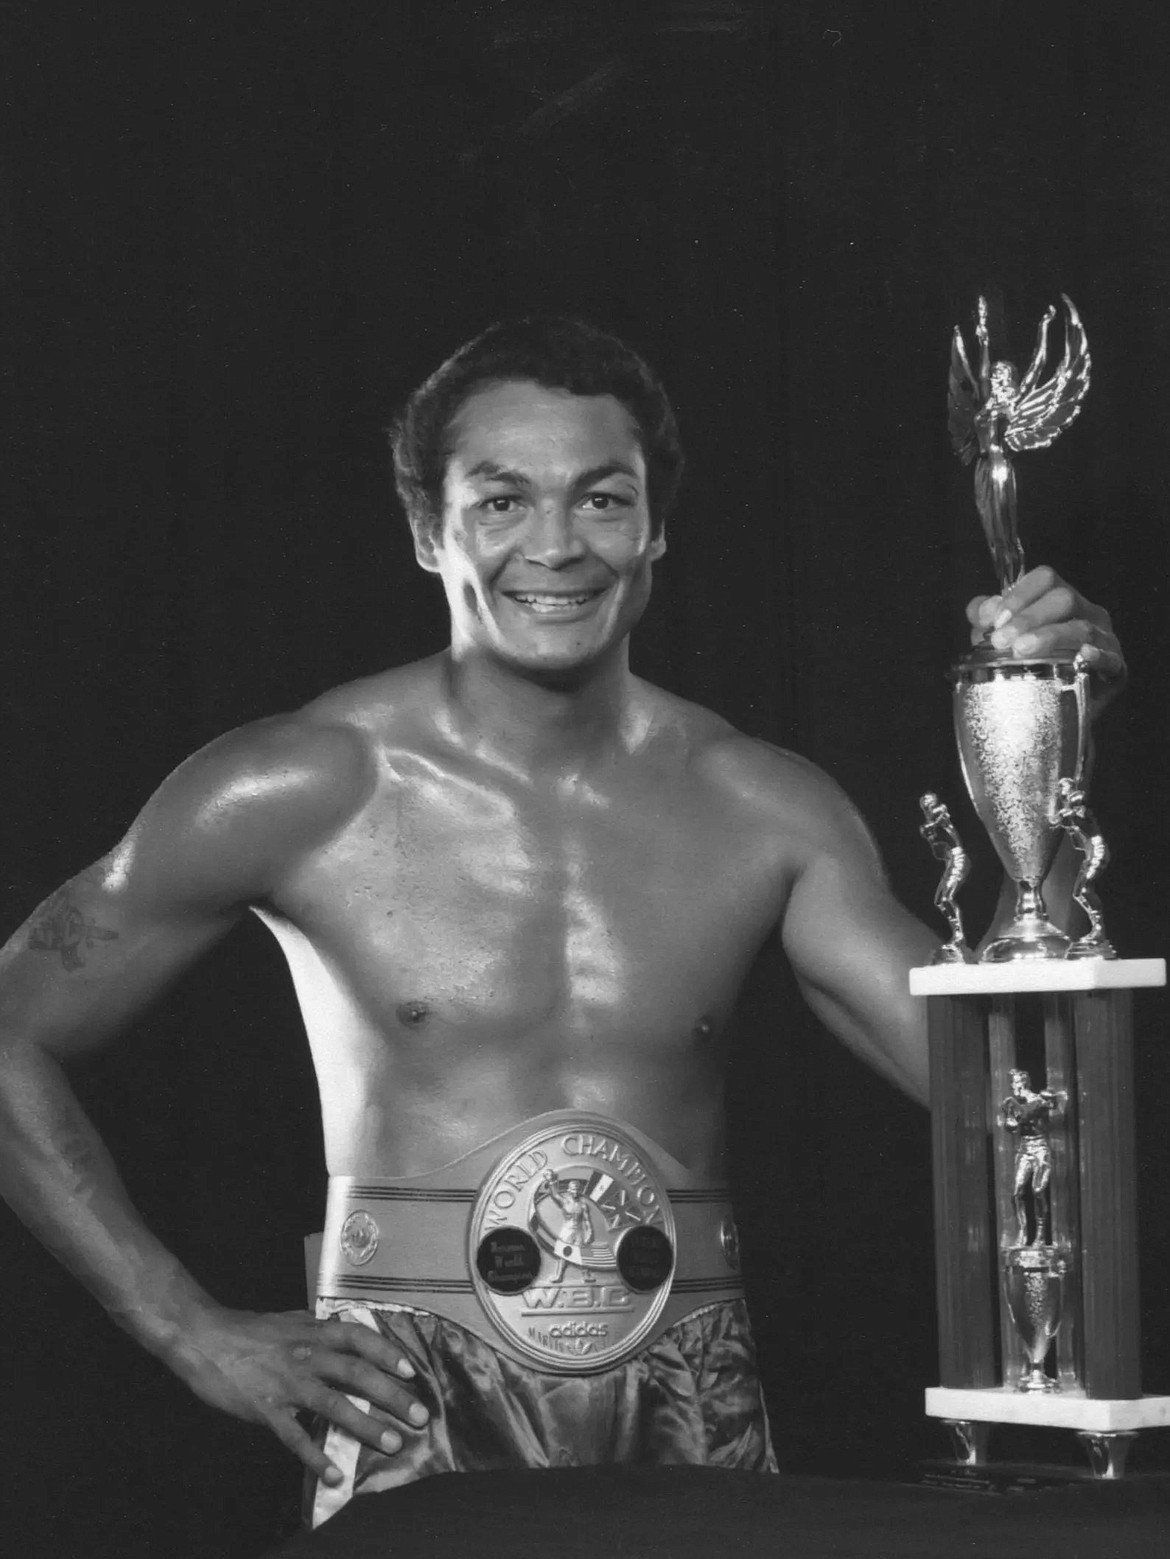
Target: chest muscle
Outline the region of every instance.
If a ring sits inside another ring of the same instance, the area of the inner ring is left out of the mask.
[[[381,797],[290,884],[286,913],[330,959],[368,1015],[382,1024],[404,1003],[414,1003],[452,1026],[515,1033],[547,1025],[578,1034],[607,1032],[615,1025],[674,1029],[729,997],[776,915],[776,882],[755,850],[683,795],[639,807],[583,802],[554,804],[451,785]]]

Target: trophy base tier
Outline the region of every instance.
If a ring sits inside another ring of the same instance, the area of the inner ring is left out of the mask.
[[[954,1461],[936,1465],[925,1481],[956,1487],[970,1487],[973,1481],[996,1487],[1042,1486],[1078,1477],[1071,1469],[1016,1463],[994,1463],[988,1460],[990,1428],[997,1424],[1072,1431],[1088,1456],[1089,1466],[1079,1477],[1113,1482],[1125,1477],[1130,1447],[1142,1430],[1170,1427],[1170,1396],[1155,1396],[1121,1399],[1090,1398],[1076,1390],[1036,1394],[1001,1386],[996,1388],[927,1388],[925,1395],[926,1416],[941,1420],[950,1432]]]
[[[1166,984],[1166,964],[1164,958],[1112,959],[1103,958],[1045,959],[1015,961],[1004,964],[948,964],[921,966],[910,970],[910,992],[916,996],[943,996],[1025,994],[1031,992],[1081,991],[1160,987]]]
[[[1013,1387],[969,1388],[928,1387],[925,1393],[925,1410],[928,1417],[960,1422],[995,1423],[1057,1428],[1100,1434],[1132,1432],[1146,1429],[1170,1427],[1170,1396],[1144,1396],[1134,1399],[1100,1399],[1069,1391],[1037,1393],[1021,1392]]]

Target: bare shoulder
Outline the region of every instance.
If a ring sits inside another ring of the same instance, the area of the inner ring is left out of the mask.
[[[267,819],[314,829],[337,827],[361,807],[375,783],[378,746],[405,734],[435,702],[435,662],[424,661],[395,668],[326,691],[298,710],[254,721],[217,738],[180,765],[160,790],[158,797],[178,803],[191,818],[212,826],[244,814],[258,822]]]
[[[407,719],[421,697],[419,672],[409,666],[329,691],[300,709],[251,722],[212,741],[181,764],[155,792],[108,863],[111,880],[123,879],[153,896],[167,896],[166,882],[182,883],[185,897],[224,905],[262,902],[299,860],[342,830],[363,807],[378,781],[378,739]]]
[[[880,870],[878,855],[862,817],[841,787],[823,770],[799,754],[740,731],[723,718],[698,705],[662,693],[662,710],[674,723],[686,743],[689,770],[711,788],[721,805],[740,813],[746,824],[758,828],[762,838],[782,839],[794,865],[807,864],[825,854],[856,859]]]
[[[296,717],[306,729],[342,731],[361,744],[368,756],[379,744],[406,742],[433,728],[435,712],[443,697],[442,678],[442,656],[436,656],[394,667],[326,691],[306,706]]]
[[[74,891],[160,914],[235,910],[265,901],[290,869],[344,828],[360,811],[377,785],[379,738],[412,720],[412,711],[425,707],[434,672],[426,661],[333,689],[297,710],[253,721],[218,737],[180,764],[155,790],[118,846],[71,882]]]

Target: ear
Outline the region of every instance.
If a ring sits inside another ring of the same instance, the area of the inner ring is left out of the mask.
[[[416,560],[421,568],[428,572],[439,573],[439,567],[437,554],[441,539],[441,522],[436,516],[428,514],[410,516],[410,524],[413,537]]]
[[[655,537],[651,541],[648,551],[648,555],[651,562],[657,562],[665,553],[667,549],[665,526],[663,526]]]

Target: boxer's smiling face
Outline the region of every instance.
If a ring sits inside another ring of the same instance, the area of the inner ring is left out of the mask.
[[[648,600],[652,564],[666,550],[663,536],[652,534],[645,463],[634,420],[614,396],[579,396],[524,380],[483,385],[462,404],[450,427],[442,513],[439,523],[414,527],[419,563],[442,578],[452,616],[452,647],[458,656],[478,649],[529,673],[566,674],[594,663],[622,644]]]

